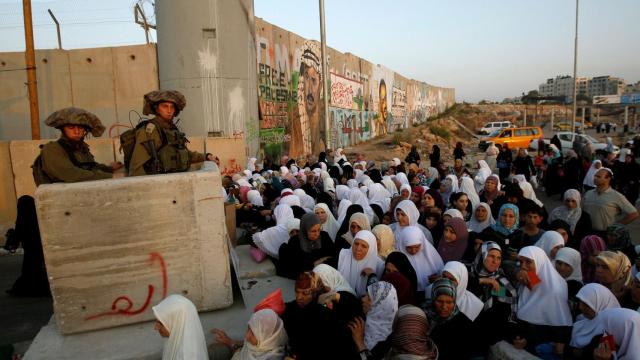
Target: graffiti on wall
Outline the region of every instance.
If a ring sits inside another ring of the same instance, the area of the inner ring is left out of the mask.
[[[330,92],[331,106],[346,109],[362,110],[363,102],[363,84],[345,77],[332,73],[330,73],[331,79],[330,84],[331,88]]]

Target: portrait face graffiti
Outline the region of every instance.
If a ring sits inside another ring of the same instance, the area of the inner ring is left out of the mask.
[[[388,116],[387,103],[387,92],[386,85],[383,79],[380,81],[379,92],[379,109],[382,120],[386,122],[387,116]]]
[[[317,108],[317,104],[321,88],[320,74],[318,72],[315,68],[307,66],[303,66],[303,71],[302,75],[304,80],[304,93],[305,107],[308,114],[311,114],[315,112]]]

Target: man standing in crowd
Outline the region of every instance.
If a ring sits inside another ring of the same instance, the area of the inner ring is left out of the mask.
[[[173,90],[165,90],[163,91],[153,91],[145,95],[143,113],[147,115],[152,114],[156,116],[147,122],[145,126],[139,127],[135,134],[135,143],[128,169],[129,176],[135,176],[189,171],[190,164],[205,161],[205,155],[188,149],[186,145],[188,141],[184,133],[180,132],[172,120],[186,107],[186,99],[180,92]],[[207,153],[206,160],[212,161],[216,160],[213,155]]]
[[[582,207],[591,217],[593,230],[600,232],[605,232],[608,226],[616,222],[626,225],[632,222],[639,216],[635,207],[626,199],[624,195],[613,189],[610,185],[613,174],[611,170],[607,168],[601,168],[594,176],[594,183],[596,188],[586,192],[583,197]],[[616,219],[624,214],[623,218],[619,220]]]

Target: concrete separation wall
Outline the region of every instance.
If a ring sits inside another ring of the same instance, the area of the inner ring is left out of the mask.
[[[36,50],[36,63],[39,100],[41,138],[57,137],[57,130],[44,126],[44,121],[49,114],[62,108],[72,106],[84,108],[98,115],[108,130],[116,124],[130,126],[129,113],[133,109],[141,114],[143,94],[158,89],[158,75],[155,44],[145,45],[69,50]],[[0,96],[0,140],[20,140],[31,139],[27,88],[24,55],[23,51],[22,52],[0,53]],[[132,113],[131,120],[135,125],[138,117]],[[117,135],[119,128],[111,129],[111,135]],[[106,132],[102,137],[108,137],[110,132]]]
[[[104,180],[70,184],[41,185],[36,191],[36,203],[46,263],[54,301],[54,313],[61,333],[66,334],[152,320],[154,316],[151,307],[170,294],[181,294],[191,299],[200,311],[213,310],[230,306],[233,301],[220,175],[218,171],[199,171],[185,173]]]

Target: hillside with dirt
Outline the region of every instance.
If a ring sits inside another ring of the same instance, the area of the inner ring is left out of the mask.
[[[376,138],[345,149],[347,155],[352,156],[358,153],[365,153],[367,160],[387,161],[395,157],[404,159],[409,152],[412,145],[416,145],[422,159],[427,159],[433,144],[437,144],[441,148],[442,160],[449,161],[456,143],[462,142],[466,153],[471,154],[477,152],[479,140],[476,135],[478,130],[487,122],[496,121],[510,121],[517,125],[522,125],[526,108],[528,123],[539,125],[549,120],[553,109],[556,121],[560,121],[566,116],[570,116],[570,109],[556,105],[537,106],[492,104],[484,105],[456,104],[445,112],[423,123]]]

